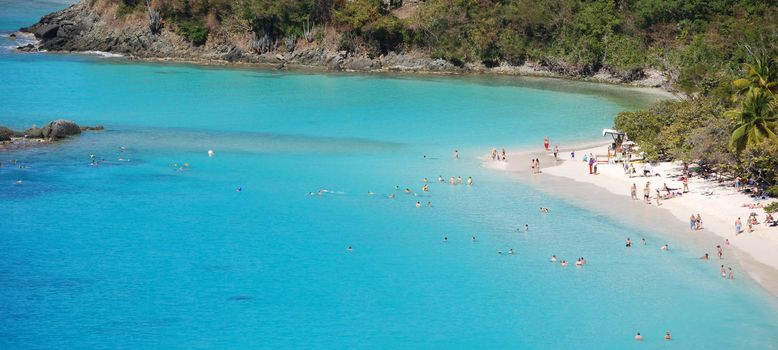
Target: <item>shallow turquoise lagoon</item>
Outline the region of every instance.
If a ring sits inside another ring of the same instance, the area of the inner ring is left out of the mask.
[[[719,280],[715,263],[697,262],[698,247],[681,244],[663,255],[657,248],[676,232],[648,231],[576,205],[482,168],[478,159],[493,147],[538,148],[546,134],[563,145],[593,139],[619,110],[645,106],[657,97],[630,90],[567,81],[489,77],[433,77],[303,73],[136,63],[84,55],[16,54],[0,47],[0,124],[20,128],[62,117],[87,125],[104,124],[108,131],[88,133],[60,144],[0,155],[0,319],[0,348],[288,348],[485,349],[778,348],[778,308],[774,299],[742,274],[733,282]],[[0,1],[0,32],[7,33],[62,5],[52,2]],[[584,255],[591,263],[582,270],[548,263],[551,254],[571,260]],[[474,177],[473,187],[437,183],[437,175]],[[648,246],[623,249],[624,237],[646,237]],[[429,194],[405,195],[394,186],[420,192],[424,177],[431,181]],[[637,330],[647,337],[642,345],[631,340]],[[668,344],[660,337],[670,329],[675,339]],[[106,162],[90,167],[90,153]],[[545,217],[536,211],[540,205],[553,208]],[[528,234],[514,230],[527,222],[531,228]],[[415,202],[432,202],[432,208],[415,208]],[[307,195],[322,189],[333,191],[322,196]],[[459,149],[461,160],[452,160],[453,149]],[[515,255],[498,255],[513,247]],[[0,46],[12,45],[4,35]]]

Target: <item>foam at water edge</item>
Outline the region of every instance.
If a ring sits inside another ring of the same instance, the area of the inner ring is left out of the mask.
[[[101,51],[95,51],[89,50],[91,51],[86,51],[80,52],[81,54],[92,55],[100,56],[106,58],[114,58],[123,57],[123,55],[119,54]]]

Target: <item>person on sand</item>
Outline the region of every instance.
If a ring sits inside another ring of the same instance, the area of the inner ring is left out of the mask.
[[[719,259],[723,259],[723,251],[720,245],[716,245],[717,253]]]
[[[657,189],[655,193],[655,195],[656,205],[659,206],[661,205],[660,201],[661,197],[661,193],[659,189]]]
[[[699,258],[699,259],[704,260],[709,260],[709,255],[710,254],[706,253],[704,255]]]
[[[588,162],[589,168],[589,174],[593,174],[593,167],[595,163],[595,159],[594,158],[590,153]]]
[[[636,188],[636,184],[634,183],[632,183],[630,191],[632,200],[637,200]]]
[[[630,248],[632,245],[631,239],[629,238],[627,238],[625,245],[628,248]]]
[[[765,224],[772,223],[774,221],[775,221],[771,213],[766,213],[765,219],[763,223]]]
[[[669,340],[668,341],[672,339],[669,331],[666,331],[664,338],[665,340]]]
[[[639,333],[641,332],[637,332],[637,333],[634,337],[635,340],[637,341],[641,341],[643,340],[643,336]]]
[[[571,151],[570,155],[572,160],[576,159],[575,158],[575,151],[573,151],[575,150]]]
[[[724,242],[725,245],[729,246],[730,244],[729,240],[727,239],[725,239]]]
[[[559,149],[557,144],[554,148],[553,155],[555,159],[555,161],[558,157]]]
[[[735,227],[736,235],[738,235],[742,233],[742,225],[740,217],[739,216],[735,222]]]
[[[497,160],[497,149],[495,148],[493,148],[491,154],[492,160]]]
[[[684,176],[683,178],[682,176],[683,189],[683,193],[687,193],[689,192],[688,181],[688,177]]]
[[[650,182],[646,182],[646,184],[643,190],[644,203],[646,204],[650,204]]]
[[[691,214],[689,220],[690,228],[691,230],[695,230],[697,226],[697,222],[696,218],[694,214]]]
[[[698,213],[696,216],[696,230],[701,230],[703,228],[702,223],[701,215]]]

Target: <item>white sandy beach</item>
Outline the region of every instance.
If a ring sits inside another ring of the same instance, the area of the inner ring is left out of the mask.
[[[778,298],[778,227],[770,227],[764,224],[765,213],[762,208],[749,208],[742,205],[758,203],[753,198],[735,190],[732,181],[719,183],[715,181],[692,177],[689,182],[689,192],[680,196],[661,201],[661,211],[676,219],[678,228],[685,228],[689,233],[706,235],[723,247],[726,252],[735,252],[741,266],[758,282]],[[654,197],[655,191],[666,183],[669,188],[682,189],[683,185],[678,178],[682,171],[682,165],[666,162],[653,164],[653,173],[661,176],[645,177],[625,174],[621,164],[598,164],[598,175],[590,175],[587,163],[581,160],[584,154],[594,154],[602,161],[607,153],[607,145],[587,146],[575,149],[576,159],[571,161],[570,149],[560,150],[559,159],[555,161],[550,152],[528,152],[508,154],[508,162],[495,162],[485,158],[484,166],[491,169],[516,173],[530,174],[530,157],[539,158],[543,167],[542,174],[534,175],[540,177],[554,177],[595,186],[600,190],[630,199],[630,188],[633,183],[637,186],[638,200],[628,201],[626,210],[635,210],[648,205],[643,203],[643,188],[647,181],[651,182],[651,206],[656,207]],[[689,215],[700,213],[703,229],[698,231],[691,230],[689,226]],[[759,223],[752,232],[748,233],[746,221],[752,212],[756,212]],[[743,224],[743,234],[735,235],[735,221],[739,216]],[[707,251],[713,260],[717,259],[714,247]],[[764,206],[776,199],[759,201]],[[729,239],[730,247],[724,245],[724,239]]]

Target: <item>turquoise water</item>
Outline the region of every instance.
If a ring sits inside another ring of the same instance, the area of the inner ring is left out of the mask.
[[[680,245],[662,255],[657,246],[675,232],[650,232],[585,209],[483,169],[477,159],[493,146],[514,149],[540,146],[544,134],[564,143],[590,139],[621,110],[645,105],[656,97],[616,88],[554,80],[287,73],[139,63],[84,55],[16,54],[0,48],[0,124],[20,128],[62,117],[108,127],[106,132],[87,133],[57,145],[0,154],[3,165],[14,158],[29,168],[0,167],[0,348],[476,348],[561,349],[578,348],[778,348],[778,308],[774,299],[742,274],[733,282],[719,280],[716,262],[697,262],[698,247]],[[7,33],[62,4],[47,2],[0,1],[0,32]],[[584,255],[591,263],[583,269],[548,264],[551,253],[568,260]],[[452,186],[435,182],[437,176],[474,176],[475,186]],[[430,193],[416,197],[393,190],[396,185],[420,192],[424,176],[431,180]],[[624,250],[624,237],[646,237],[650,246]],[[671,344],[660,339],[666,328],[674,332]],[[647,337],[643,345],[631,340],[637,330]],[[526,222],[532,228],[528,235],[513,230]],[[549,216],[536,213],[540,205],[553,208]],[[336,191],[320,197],[307,194],[321,189]],[[415,208],[415,201],[432,202],[433,208]],[[90,167],[90,153],[106,162]],[[497,255],[513,247],[517,255]],[[459,148],[461,160],[450,157]],[[11,44],[2,36],[0,46]]]

